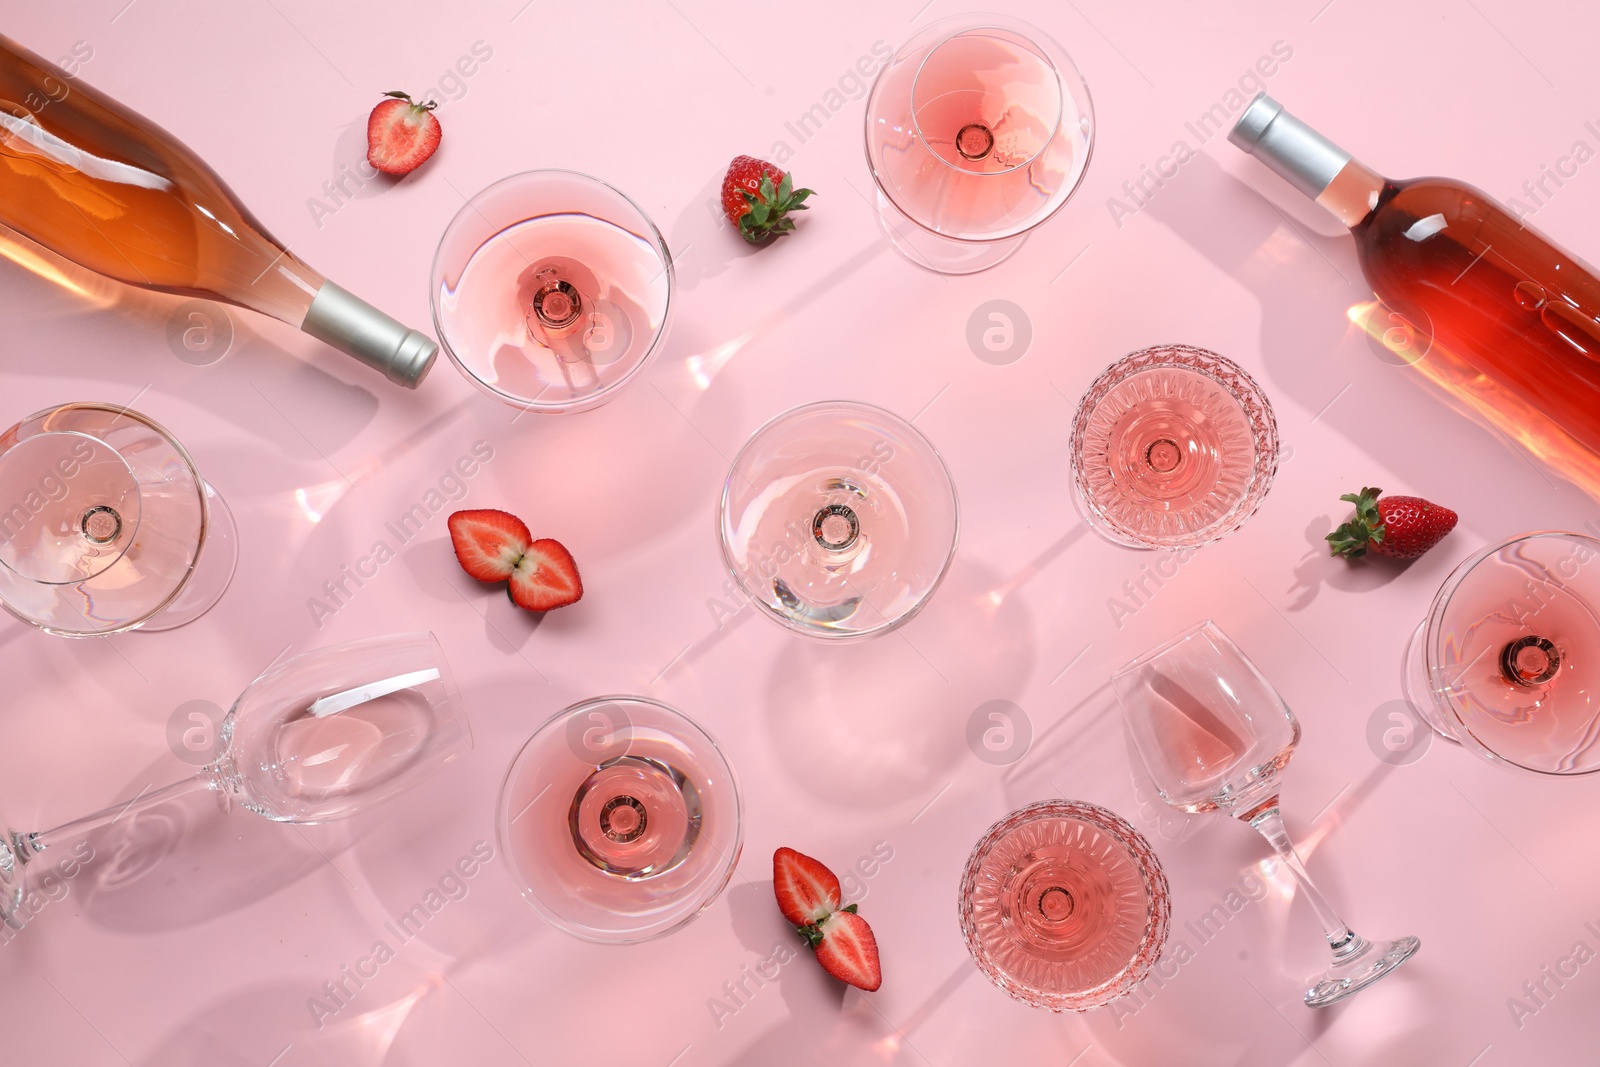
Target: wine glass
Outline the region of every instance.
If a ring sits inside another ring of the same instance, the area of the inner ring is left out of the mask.
[[[711,736],[675,709],[645,697],[605,696],[575,704],[546,721],[520,750],[504,779],[498,809],[498,836],[523,896],[546,921],[572,935],[595,942],[630,943],[662,936],[689,922],[713,903],[731,878],[742,847],[742,801],[731,767]]]
[[[877,187],[878,219],[895,247],[914,263],[948,275],[971,273],[996,265],[1019,248],[1030,232],[1060,209],[1078,186],[1087,168],[1094,138],[1093,111],[1087,87],[1067,51],[1038,28],[1009,17],[985,14],[958,16],[934,22],[911,37],[880,72],[868,96],[865,129],[867,161]]]
[[[1215,353],[1188,345],[1162,345],[1135,352],[1113,363],[1093,382],[1081,400],[1074,419],[1070,445],[1075,499],[1091,526],[1114,543],[1147,548],[1195,547],[1215,541],[1238,529],[1258,510],[1275,477],[1279,444],[1271,403],[1253,378],[1237,364]]]
[[[508,177],[485,188],[465,204],[445,229],[433,262],[430,299],[436,332],[451,360],[480,390],[525,410],[543,413],[574,412],[602,405],[642,369],[664,339],[674,283],[671,255],[659,231],[642,209],[615,188],[587,175],[565,170],[536,170]]]
[[[1169,929],[1171,906],[1167,880],[1148,841],[1123,819],[1103,808],[1080,801],[1052,800],[1029,805],[997,821],[977,843],[965,867],[958,898],[962,935],[980,970],[1003,991],[1025,1003],[1059,1012],[1091,1010],[1129,993],[1149,972],[1162,952]]]
[[[1386,976],[1420,948],[1415,936],[1371,943],[1358,935],[1339,918],[1311,880],[1293,848],[1279,809],[1279,780],[1300,738],[1299,724],[1276,691],[1238,647],[1209,620],[1182,633],[1119,670],[1112,679],[1133,743],[1163,800],[1172,807],[1191,812],[1224,811],[1259,830],[1294,875],[1323,926],[1332,954],[1331,966],[1314,981],[1303,997],[1307,1006],[1323,1008]]]
[[[188,624],[213,607],[229,584],[237,561],[237,530],[227,504],[200,475],[187,451],[158,423],[121,405],[73,402],[38,412],[0,435],[0,602],[11,614],[47,632],[68,637],[96,636],[136,629],[165,630]]]
[[[1580,775],[1600,770],[1600,687],[1595,678],[1600,647],[1600,540],[1577,532],[1529,532],[1483,549],[1460,564],[1445,581],[1408,647],[1404,677],[1408,699],[1437,733],[1494,762],[1546,775]]]
[[[958,503],[949,473],[933,445],[908,422],[880,408],[838,400],[801,406],[775,417],[753,435],[734,460],[720,499],[718,524],[723,560],[744,594],[762,613],[799,632],[825,638],[857,638],[890,630],[913,617],[937,588],[953,558],[958,534]]]
[[[348,817],[404,790],[471,747],[470,729],[441,647],[431,633],[421,632],[365,639],[308,652],[268,668],[244,690],[224,719],[220,730],[221,754],[192,777],[160,788],[144,790],[130,800],[48,830],[27,832],[8,827],[0,844],[0,919],[19,928],[36,908],[27,906],[35,859],[118,820],[196,790],[214,790],[229,807],[232,802],[276,822],[312,824]]]

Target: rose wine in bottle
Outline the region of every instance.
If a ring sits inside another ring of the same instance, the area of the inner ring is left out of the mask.
[[[1264,93],[1258,94],[1229,134],[1230,141],[1256,157],[1351,228],[1364,274],[1379,300],[1426,334],[1431,346],[1419,367],[1475,409],[1566,473],[1595,488],[1600,453],[1600,283],[1592,268],[1547,240],[1479,190],[1453,180],[1433,177],[1394,181],[1374,173],[1293,116]],[[1574,456],[1574,443],[1590,454]]]
[[[322,277],[271,236],[205,163],[167,132],[7,38],[0,35],[0,224],[84,267],[134,285],[165,292],[216,299],[271,315],[366,363],[399,384],[415,388],[437,355],[437,345]]]

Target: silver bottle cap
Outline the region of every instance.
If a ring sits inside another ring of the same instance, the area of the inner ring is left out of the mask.
[[[390,381],[408,388],[416,388],[430,369],[438,352],[438,345],[431,338],[407,327],[330,281],[319,289],[301,326],[302,331],[382,372]]]
[[[1308,197],[1316,199],[1351,159],[1350,155],[1283,109],[1282,105],[1263,92],[1257,95],[1237,121],[1227,138],[1231,143],[1256,157]]]

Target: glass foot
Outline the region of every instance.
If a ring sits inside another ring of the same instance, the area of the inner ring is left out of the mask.
[[[158,632],[174,629],[194,621],[211,609],[219,600],[231,583],[238,561],[238,532],[236,523],[228,504],[209,484],[204,483],[208,522],[204,540],[192,572],[178,595],[167,607],[139,626],[138,631]]]
[[[1369,942],[1358,938],[1359,947],[1338,960],[1305,994],[1304,1000],[1308,1007],[1326,1007],[1350,996],[1387,975],[1418,951],[1421,942],[1415,937],[1407,936],[1393,941]]]
[[[996,265],[1008,258],[1020,248],[1026,239],[1026,234],[1002,240],[990,241],[959,240],[936,234],[911,221],[879,190],[877,197],[877,212],[880,228],[898,252],[915,265],[941,274],[960,275],[980,272]]]
[[[1424,651],[1428,621],[1424,620],[1413,632],[1405,651],[1402,669],[1402,689],[1408,703],[1439,737],[1459,745],[1459,740],[1448,728],[1434,699]]]

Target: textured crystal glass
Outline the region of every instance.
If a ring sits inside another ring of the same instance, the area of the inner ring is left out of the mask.
[[[1168,883],[1149,842],[1124,820],[1104,808],[1078,801],[1052,800],[1024,807],[996,822],[976,844],[963,873],[958,899],[963,937],[980,970],[1007,994],[1026,1003],[1059,1012],[1090,1010],[1129,993],[1148,973],[1160,956],[1168,933],[1171,907]]]
[[[514,759],[503,784],[498,809],[498,832],[511,872],[528,903],[551,924],[575,936],[596,942],[629,943],[662,936],[691,921],[715,901],[731,878],[742,847],[742,805],[737,783],[720,747],[705,731],[670,706],[643,697],[609,696],[586,701],[559,712],[536,731]]]
[[[1573,532],[1533,532],[1482,549],[1458,566],[1444,583],[1408,648],[1405,673],[1407,697],[1436,732],[1493,762],[1546,775],[1580,775],[1600,770],[1600,539]]]
[[[613,187],[587,175],[563,170],[536,170],[508,177],[482,190],[461,209],[444,231],[433,262],[430,297],[437,335],[451,360],[478,388],[514,406],[538,413],[575,412],[605,404],[646,365],[665,337],[674,283],[672,260],[662,235],[641,208]]]
[[[230,583],[237,559],[237,533],[227,504],[201,477],[187,451],[160,424],[121,405],[73,403],[40,411],[0,435],[0,603],[13,615],[51,634],[73,637],[96,636],[136,629],[165,630],[189,623],[211,609]]]
[[[1270,402],[1255,380],[1234,362],[1204,349],[1183,345],[1165,345],[1137,351],[1112,364],[1091,385],[1080,402],[1073,423],[1071,447],[1074,492],[1081,511],[1098,532],[1116,543],[1147,548],[1193,547],[1216,541],[1242,526],[1260,507],[1273,481],[1278,461],[1278,435]]]

